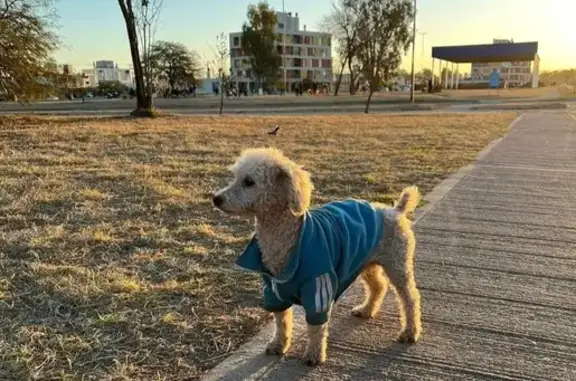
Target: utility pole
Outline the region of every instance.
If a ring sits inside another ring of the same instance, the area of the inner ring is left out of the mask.
[[[285,2],[286,1],[282,0],[282,11],[285,17],[283,25],[283,33],[282,35],[283,47],[282,51],[283,55],[283,87],[283,94],[285,95],[287,91],[286,65],[286,29],[287,19],[285,9]]]
[[[421,60],[421,71],[423,70],[424,66],[424,53],[425,45],[424,43],[425,39],[425,35],[429,32],[419,32],[419,33],[422,37],[422,43]]]
[[[413,26],[412,47],[412,51],[411,74],[411,82],[410,97],[410,101],[411,103],[415,103],[415,96],[414,92],[415,82],[415,53],[416,31],[416,24],[417,4],[417,0],[414,0],[414,15]]]

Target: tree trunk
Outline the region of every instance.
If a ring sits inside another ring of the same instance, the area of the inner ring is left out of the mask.
[[[335,86],[334,96],[337,96],[338,94],[342,79],[343,75],[343,71],[346,65],[347,61],[347,59],[344,59],[346,60],[342,63]]]
[[[220,79],[220,106],[219,113],[220,117],[223,113],[224,101],[224,82],[222,76]],[[222,75],[223,77],[223,74]]]
[[[143,70],[140,57],[138,42],[134,19],[130,18],[127,22],[127,27],[130,46],[131,53],[135,76],[136,86],[137,109],[144,109],[151,108],[151,105],[147,99],[146,94],[144,80]]]
[[[374,92],[374,89],[373,91],[372,86],[370,86],[369,95],[367,99],[366,105],[364,113],[367,114],[368,114],[369,110],[369,108],[372,96]]]
[[[128,36],[133,66],[136,85],[136,90],[137,106],[133,116],[144,116],[152,111],[152,98],[150,94],[146,94],[146,89],[144,81],[144,76],[140,54],[134,14],[131,6],[132,2],[128,0],[128,7],[124,4],[123,0],[118,0],[124,17]]]
[[[352,65],[352,60],[350,59],[348,59],[348,65],[350,76],[350,80],[349,89],[350,95],[354,95],[356,91],[355,80]]]

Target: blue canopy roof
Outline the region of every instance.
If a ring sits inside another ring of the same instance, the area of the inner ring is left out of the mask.
[[[538,42],[526,42],[522,43],[506,43],[494,44],[472,45],[454,46],[432,47],[432,57],[443,60],[456,63],[487,62],[524,61],[533,61],[538,51]]]

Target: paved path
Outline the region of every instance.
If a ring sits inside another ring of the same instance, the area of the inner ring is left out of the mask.
[[[329,345],[329,360],[326,365],[313,369],[302,366],[299,360],[304,340],[299,337],[289,356],[278,361],[259,355],[226,364],[233,371],[224,376],[213,373],[207,380],[358,380],[442,380],[505,380],[509,381],[576,380],[576,121],[565,113],[534,113],[524,115],[505,138],[497,145],[417,223],[417,278],[422,292],[424,332],[421,342],[411,348],[393,342],[398,326],[392,294],[387,297],[384,311],[376,320],[364,322],[350,316],[349,311],[357,299],[357,292],[351,292],[335,309]],[[260,354],[261,348],[248,349]]]

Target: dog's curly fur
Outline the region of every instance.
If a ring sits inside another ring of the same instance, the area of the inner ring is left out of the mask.
[[[278,274],[286,264],[292,249],[297,241],[304,214],[309,208],[313,186],[308,172],[275,149],[262,148],[246,150],[231,168],[235,178],[229,185],[215,194],[214,203],[222,210],[228,213],[256,217],[255,227],[264,265],[272,275]],[[420,339],[421,329],[420,294],[416,286],[414,274],[414,260],[415,240],[409,217],[419,204],[420,194],[416,187],[405,188],[395,207],[378,204],[372,204],[383,211],[384,219],[383,236],[369,263],[365,267],[360,276],[365,286],[365,301],[352,310],[353,315],[364,318],[373,318],[379,310],[390,283],[396,293],[401,325],[399,341],[413,343]],[[282,355],[290,348],[292,333],[292,309],[283,312],[275,313],[276,333],[266,350],[270,354]],[[307,364],[316,365],[325,361],[328,332],[328,323],[321,326],[308,326],[308,344],[304,358]]]

